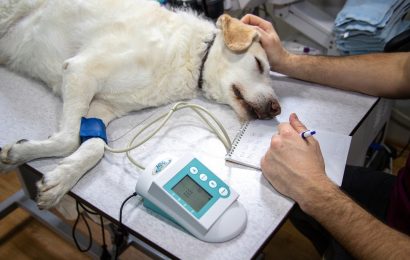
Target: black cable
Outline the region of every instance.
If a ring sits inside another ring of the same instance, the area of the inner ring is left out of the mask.
[[[90,250],[93,241],[92,234],[90,227],[83,213],[80,213],[79,206],[87,213],[100,216],[100,224],[102,235],[103,244],[102,246],[103,250],[102,252],[101,259],[110,259],[110,255],[107,249],[103,219],[101,215],[88,209],[80,203],[81,202],[76,201],[76,205],[77,217],[73,226],[72,230],[72,234],[74,242],[78,250],[82,252],[86,252]],[[119,238],[116,234],[115,245],[116,243],[115,258],[116,259],[118,258],[118,254],[119,248],[123,242],[123,238],[128,235],[126,230],[123,225],[122,220],[122,214],[124,206],[127,202],[129,200],[133,197],[139,195],[135,192],[126,198],[122,203],[120,208],[119,223]],[[82,218],[87,228],[89,236],[89,243],[87,247],[83,249],[80,246],[77,239],[76,234],[77,225],[78,225],[80,217]]]
[[[98,215],[100,218],[100,225],[102,237],[102,241],[103,241],[101,248],[102,246],[102,253],[100,259],[110,259],[111,257],[111,256],[107,248],[106,240],[105,236],[105,232],[104,223],[102,215],[101,215],[96,212],[90,210],[80,203],[79,204],[85,212],[89,213],[87,214]]]
[[[88,209],[83,205],[80,202],[76,201],[77,217],[76,221],[73,227],[73,231],[72,232],[74,241],[78,250],[82,252],[86,252],[91,248],[93,241],[92,237],[92,233],[89,225],[88,222],[83,214],[79,212],[79,205],[86,213],[94,215],[98,215],[100,218],[100,223],[102,238],[103,243],[102,246],[102,252],[101,259],[110,259],[111,257],[110,253],[108,252],[105,235],[105,231],[103,219],[102,215]],[[90,238],[88,247],[84,249],[82,249],[78,243],[77,239],[75,235],[75,231],[79,222],[80,214],[87,227],[89,235]]]
[[[79,204],[80,204],[77,200],[76,203],[77,217],[72,229],[72,234],[74,242],[78,250],[82,252],[86,252],[91,248],[92,244],[92,235],[90,227],[86,219],[82,213],[80,213],[79,208]],[[76,233],[76,229],[79,222],[80,217],[80,215],[86,225],[89,235],[89,242],[88,246],[84,249],[81,248],[77,240]]]
[[[105,233],[104,225],[103,220],[103,218],[100,214],[100,224],[102,236],[103,244],[103,246],[106,246]]]
[[[103,244],[102,247],[102,253],[100,257],[100,260],[107,260],[111,259],[111,255],[108,250],[105,238],[105,231],[103,219],[102,215],[100,215],[100,223],[102,235]]]
[[[138,195],[135,191],[134,193],[125,199],[122,204],[120,208],[120,211],[119,220],[121,228],[123,226],[122,221],[122,214],[123,208],[126,202],[133,197],[137,196]]]
[[[118,255],[119,249],[121,245],[123,242],[123,238],[128,235],[128,233],[124,227],[122,221],[122,214],[124,205],[128,202],[127,201],[134,197],[138,195],[135,191],[134,193],[126,198],[122,203],[120,208],[119,219],[119,235],[120,236],[116,235],[115,244],[116,244],[115,257],[114,259],[118,259]]]

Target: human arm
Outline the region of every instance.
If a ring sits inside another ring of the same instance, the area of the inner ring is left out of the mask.
[[[324,56],[302,55],[292,54],[284,49],[276,32],[271,23],[256,16],[249,14],[240,19],[245,23],[255,26],[260,33],[260,37],[261,43],[267,54],[272,70],[292,77],[325,85],[331,86],[336,88],[364,93],[370,95],[387,97],[392,98],[410,98],[410,52],[392,53],[380,53],[346,56]]]
[[[289,119],[290,123],[280,124],[278,128],[278,135],[273,136],[270,147],[260,163],[264,175],[277,191],[295,200],[305,212],[312,216],[320,223],[356,258],[375,259],[401,259],[410,255],[410,238],[405,235],[390,228],[369,214],[346,195],[325,175],[325,169],[323,159],[318,142],[313,137],[309,137],[305,140],[300,137],[300,133],[306,130],[305,126],[297,119],[296,115],[292,114]]]

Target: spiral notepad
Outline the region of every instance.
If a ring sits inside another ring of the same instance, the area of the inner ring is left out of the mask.
[[[273,134],[277,132],[276,128],[279,122],[272,120],[256,120],[244,123],[238,132],[233,142],[231,149],[228,153],[225,158],[228,161],[234,162],[246,166],[258,169],[260,169],[260,161],[262,157],[266,152],[269,147],[271,138]]]
[[[275,120],[253,120],[242,125],[233,142],[231,149],[225,157],[226,160],[232,162],[257,169],[260,169],[260,161],[268,149],[273,135],[276,134],[278,122]],[[314,137],[318,140],[324,158],[326,171],[327,174],[336,184],[341,185],[351,140],[350,136],[314,129],[318,131]]]

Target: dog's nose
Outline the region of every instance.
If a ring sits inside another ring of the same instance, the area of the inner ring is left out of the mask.
[[[281,107],[278,101],[278,100],[275,99],[275,100],[271,102],[271,106],[270,108],[272,117],[274,117],[280,114],[281,112]]]
[[[271,101],[268,101],[265,105],[258,108],[255,108],[253,109],[258,119],[271,119],[280,114],[281,112],[281,108],[278,101],[275,99]]]

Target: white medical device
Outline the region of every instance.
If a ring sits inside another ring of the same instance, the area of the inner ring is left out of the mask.
[[[244,230],[247,221],[247,217],[245,209],[237,200],[239,195],[199,160],[199,156],[188,154],[177,160],[165,157],[153,161],[143,172],[136,185],[136,192],[144,198],[144,205],[162,215],[174,221],[196,237],[201,240],[208,242],[222,242],[227,241],[237,236]]]

